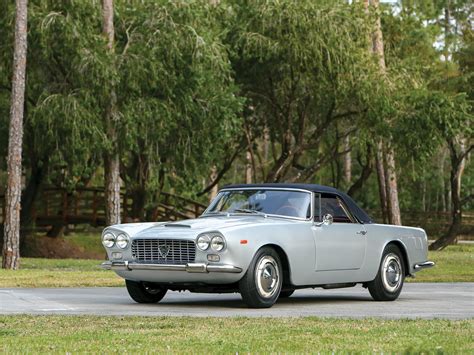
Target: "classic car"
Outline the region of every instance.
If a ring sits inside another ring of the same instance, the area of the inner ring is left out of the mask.
[[[102,263],[103,268],[112,270],[125,279],[127,290],[133,300],[140,303],[158,303],[169,290],[188,290],[192,292],[240,292],[244,302],[250,307],[259,308],[270,307],[280,298],[290,297],[296,289],[320,287],[326,289],[349,287],[359,284],[368,289],[373,299],[379,301],[391,301],[397,299],[402,289],[405,277],[414,275],[417,271],[434,266],[433,262],[427,260],[427,235],[423,229],[375,223],[349,196],[335,188],[310,184],[253,184],[225,186],[199,218],[172,222],[119,224],[104,228],[102,242],[107,252],[109,261]]]

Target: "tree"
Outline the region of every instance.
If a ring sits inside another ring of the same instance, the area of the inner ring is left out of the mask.
[[[18,269],[20,261],[19,240],[20,242],[20,207],[21,195],[22,159],[23,120],[24,104],[24,99],[26,75],[27,39],[27,0],[16,0],[15,36],[12,87],[11,100],[10,121],[8,155],[8,178],[6,196],[6,215],[4,225],[4,240],[2,254],[2,268],[9,269]]]
[[[395,150],[389,139],[385,144],[381,141],[377,143],[377,159],[376,159],[380,193],[380,198],[382,206],[383,216],[387,215],[388,222],[397,225],[401,225],[401,218],[398,195],[397,177],[395,163]],[[375,26],[372,38],[372,51],[378,60],[378,64],[381,76],[381,80],[387,80],[386,64],[385,59],[383,38],[381,20],[379,12],[379,0],[369,0],[376,14]],[[367,8],[369,1],[365,1],[364,4]],[[383,190],[385,187],[385,193]]]
[[[369,56],[362,40],[367,34],[368,27],[362,23],[361,9],[341,2],[319,2],[309,1],[287,2],[238,2],[233,3],[236,14],[228,39],[232,51],[232,59],[237,81],[241,86],[241,94],[247,98],[246,121],[251,129],[252,144],[249,144],[250,162],[258,161],[260,166],[258,179],[269,182],[288,181],[312,181],[318,170],[348,152],[339,150],[343,140],[357,125],[347,124],[364,110],[359,88],[366,76],[363,68]],[[350,127],[350,131],[338,132],[336,128],[339,123]],[[266,154],[269,146],[272,154]],[[270,158],[268,164],[264,156]]]
[[[217,19],[226,14],[226,9],[203,2],[161,3],[157,2],[129,5],[119,4],[116,31],[119,75],[116,90],[118,101],[117,108],[121,115],[120,148],[123,153],[121,159],[122,170],[121,174],[128,194],[134,202],[129,215],[134,219],[150,219],[163,189],[176,191],[192,197],[197,189],[202,189],[202,179],[207,179],[212,166],[216,165],[218,171],[228,165],[227,160],[240,145],[241,137],[239,133],[242,98],[237,96],[227,52],[222,43],[223,32]]]
[[[107,135],[110,142],[110,147],[104,154],[105,187],[106,205],[106,224],[109,225],[120,223],[120,205],[121,201],[120,190],[120,158],[118,148],[118,142],[117,123],[118,117],[117,106],[117,99],[115,89],[112,83],[108,96],[108,101],[104,113],[104,117]],[[103,34],[107,40],[107,47],[112,57],[114,54],[114,39],[115,35],[114,24],[114,7],[113,0],[102,0]]]

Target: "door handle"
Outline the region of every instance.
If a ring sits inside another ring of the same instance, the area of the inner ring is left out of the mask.
[[[366,235],[367,231],[363,230],[355,233],[361,235]]]

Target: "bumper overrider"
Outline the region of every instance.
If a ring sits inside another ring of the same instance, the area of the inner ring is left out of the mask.
[[[178,271],[190,273],[241,273],[242,269],[233,265],[221,264],[190,263],[184,265],[164,264],[149,264],[124,261],[108,261],[101,264],[101,268],[108,270],[124,271],[139,270],[173,271]]]
[[[424,262],[415,264],[414,267],[415,270],[418,271],[424,269],[430,268],[436,265],[435,264],[433,261],[426,261]]]

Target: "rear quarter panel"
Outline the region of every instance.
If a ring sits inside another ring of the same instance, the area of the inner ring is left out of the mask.
[[[373,280],[376,276],[381,259],[383,251],[386,245],[390,243],[396,243],[404,254],[408,274],[412,274],[415,272],[414,265],[427,260],[427,255],[428,249],[426,232],[422,229],[418,228],[379,224],[366,224],[367,234],[367,253],[364,269],[366,275],[367,281]]]

